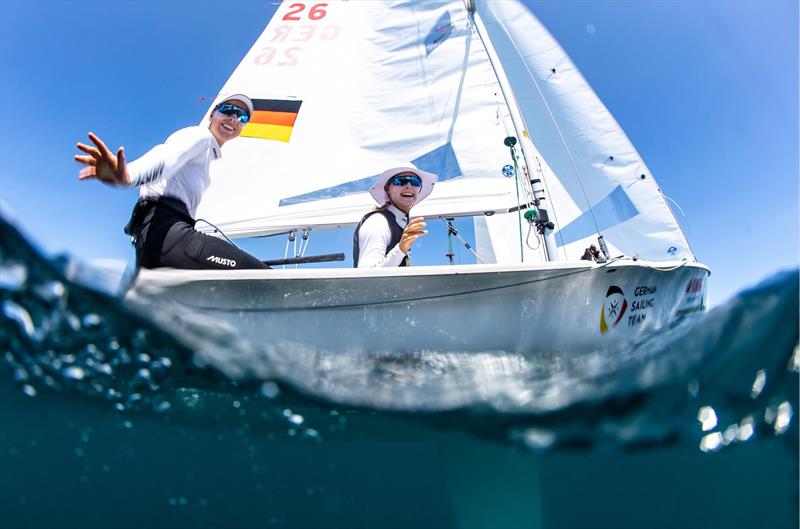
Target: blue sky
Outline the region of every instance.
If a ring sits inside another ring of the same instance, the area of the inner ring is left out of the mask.
[[[714,305],[778,270],[798,265],[798,2],[767,0],[755,2],[739,1],[641,1],[527,2],[572,58],[636,146],[666,195],[679,204],[687,217],[681,220],[698,259],[712,268],[708,298]],[[31,239],[47,252],[67,252],[85,261],[101,258],[129,260],[132,249],[122,232],[137,192],[110,188],[94,182],[78,182],[74,146],[91,129],[114,145],[124,145],[131,160],[182,127],[198,123],[207,107],[207,97],[216,94],[267,23],[276,6],[273,1],[82,2],[0,1],[0,201],[5,215],[12,214]],[[444,238],[432,237],[418,249],[442,260]],[[342,236],[338,250],[348,252],[349,236]],[[330,251],[312,246],[310,253]]]

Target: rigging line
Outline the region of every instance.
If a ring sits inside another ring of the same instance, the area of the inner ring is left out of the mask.
[[[526,61],[522,60],[529,77],[534,84],[548,114],[556,129],[562,144],[566,151],[587,204],[588,210],[595,226],[597,234],[600,235],[600,229],[587,194],[581,177],[572,153],[566,142],[565,138],[548,102],[537,80]],[[516,43],[510,38],[508,39],[519,57],[524,58],[525,56],[518,47]]]
[[[669,197],[669,196],[662,192],[661,194],[667,199],[675,205],[682,215],[686,224],[687,230],[688,231],[690,231],[690,227],[689,225],[688,218],[684,211],[678,203],[674,200]]]
[[[449,220],[439,217],[442,221],[446,223],[448,227],[448,233],[453,235],[462,242],[467,250],[471,252],[476,259],[479,264],[485,264],[484,262],[472,248],[468,241],[467,241],[459,235],[458,230],[451,224]]]
[[[213,228],[217,232],[229,243],[235,247],[239,248],[222,230],[215,225],[205,219],[199,218],[194,222],[203,222],[207,224]]]
[[[520,181],[518,164],[513,147],[513,145],[510,149],[515,172],[515,183],[517,200],[517,204],[520,205]],[[521,207],[517,211],[520,248],[520,262],[524,262],[523,233]]]

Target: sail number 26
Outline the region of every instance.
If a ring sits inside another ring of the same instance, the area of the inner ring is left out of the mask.
[[[289,6],[288,12],[283,16],[282,20],[287,21],[297,21],[301,20],[301,15],[306,8],[306,4],[302,3],[294,3]],[[311,6],[306,15],[310,20],[319,20],[325,17],[327,13],[324,8],[329,4],[325,3],[320,3]]]

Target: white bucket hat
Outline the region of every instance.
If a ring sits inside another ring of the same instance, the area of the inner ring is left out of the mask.
[[[254,106],[252,100],[248,96],[241,94],[234,94],[225,97],[217,102],[214,106],[215,107],[228,101],[237,100],[244,103],[248,110],[250,116],[252,117],[254,112]]]
[[[405,164],[398,165],[382,172],[375,183],[370,189],[370,193],[379,205],[387,203],[390,199],[385,189],[387,183],[390,178],[400,173],[410,172],[419,176],[422,180],[422,185],[415,204],[420,202],[426,198],[433,190],[434,185],[438,179],[437,175],[419,169],[409,162]]]

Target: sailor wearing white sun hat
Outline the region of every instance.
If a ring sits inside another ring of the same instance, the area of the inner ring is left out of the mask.
[[[397,165],[381,173],[369,191],[380,207],[365,215],[355,230],[353,242],[354,268],[409,266],[408,254],[414,241],[428,232],[423,229],[426,225],[422,217],[409,220],[409,213],[412,207],[423,200],[431,193],[438,178],[436,174],[421,170],[409,162]]]

